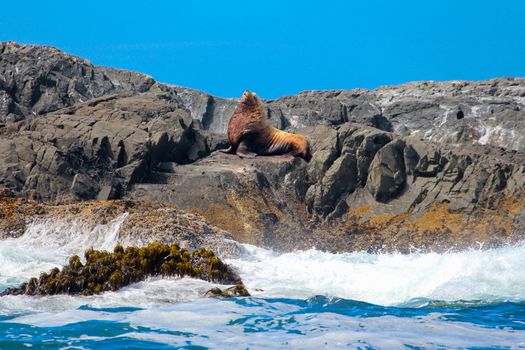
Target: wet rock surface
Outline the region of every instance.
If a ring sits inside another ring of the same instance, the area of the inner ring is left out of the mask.
[[[121,245],[117,245],[113,252],[99,251],[89,249],[84,253],[85,263],[76,255],[71,257],[68,264],[61,269],[55,268],[48,273],[44,272],[38,278],[34,277],[17,288],[9,288],[3,291],[0,296],[11,295],[47,295],[66,294],[73,295],[77,294],[86,295],[99,294],[106,291],[115,291],[133,283],[137,283],[151,276],[180,277],[191,277],[224,284],[239,284],[238,288],[231,291],[231,295],[238,294],[237,290],[243,291],[240,278],[235,271],[225,264],[211,251],[203,248],[196,250],[191,253],[187,249],[182,249],[176,244],[152,243],[142,248],[130,247],[124,249]],[[224,290],[223,295],[229,295],[228,290]]]
[[[201,248],[211,249],[221,258],[235,258],[240,256],[243,251],[241,246],[233,240],[233,236],[228,232],[211,225],[201,215],[189,213],[176,208],[172,205],[158,202],[123,201],[85,202],[66,204],[60,204],[48,202],[38,202],[4,195],[0,197],[0,239],[21,237],[30,228],[33,223],[47,223],[52,226],[69,227],[76,226],[83,230],[77,234],[91,235],[98,225],[109,225],[113,222],[119,221],[116,241],[125,247],[134,246],[141,247],[154,242],[161,242],[167,244],[177,243],[183,248],[191,251]]]
[[[223,290],[217,287],[211,289],[207,292],[206,292],[204,296],[207,297],[212,297],[216,298],[218,297],[225,298],[242,297],[246,297],[250,296],[250,294],[246,288],[241,284],[235,286],[227,288]]]
[[[214,151],[228,146],[225,135],[228,118],[238,102],[234,99],[222,99],[191,89],[157,83],[138,83],[135,73],[92,67],[95,71],[104,73],[116,87],[84,102],[72,100],[44,114],[7,122],[0,131],[0,184],[17,196],[60,203],[87,200],[125,199],[132,203],[157,202],[206,219],[210,226],[227,233],[235,240],[286,251],[315,247],[332,251],[376,250],[397,250],[405,252],[415,249],[441,250],[480,246],[490,247],[523,239],[525,232],[525,168],[524,137],[520,131],[524,127],[525,79],[505,78],[479,82],[421,82],[369,90],[311,91],[264,102],[271,125],[306,135],[312,144],[312,161],[274,157],[244,159]],[[4,71],[16,72],[12,44],[3,44]],[[150,230],[137,219],[132,236],[142,239],[155,235],[158,225]],[[53,55],[62,57],[66,71],[76,64],[68,55],[53,51]],[[24,215],[10,226],[17,233],[24,227]],[[151,211],[150,222],[162,211]],[[26,80],[35,75],[42,63],[36,71],[25,75]]]

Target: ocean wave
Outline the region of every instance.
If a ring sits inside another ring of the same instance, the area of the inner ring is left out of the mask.
[[[502,347],[516,347],[525,346],[523,335],[523,317],[495,325],[490,313],[485,313],[485,318],[476,323],[460,319],[463,310],[429,310],[382,307],[355,301],[316,297],[308,300],[251,298],[232,300],[218,300],[202,299],[149,309],[123,310],[114,311],[103,309],[83,308],[58,312],[47,312],[16,317],[6,321],[9,326],[15,324],[32,326],[32,331],[38,329],[49,337],[55,337],[66,329],[71,329],[68,339],[71,345],[80,346],[94,342],[112,344],[125,340],[128,347],[138,342],[184,346],[200,346],[208,348],[237,348],[242,344],[243,348],[297,348],[312,349],[346,347],[401,348],[416,347],[433,348],[450,347],[459,348],[483,346]],[[102,333],[96,328],[106,328],[106,336],[87,337],[82,334]],[[524,305],[513,305],[516,315],[523,314]],[[24,334],[29,333],[23,327]]]
[[[375,254],[360,252],[337,254],[319,251],[314,249],[281,254],[270,250],[243,244],[244,255],[237,259],[225,260],[238,269],[244,282],[253,295],[262,297],[307,298],[318,295],[363,301],[380,305],[406,305],[410,307],[419,302],[423,306],[428,299],[449,302],[461,300],[490,302],[495,301],[525,301],[525,243],[487,250],[468,250],[459,252],[398,254],[389,253]],[[56,220],[31,223],[22,237],[0,241],[0,289],[13,286],[53,267],[63,265],[72,254],[82,255],[88,247],[111,250],[118,241],[120,226],[126,217],[125,213],[110,222],[90,228],[80,223]],[[173,300],[164,297],[158,299]]]
[[[54,267],[64,265],[69,257],[76,254],[83,258],[84,251],[91,247],[101,250],[112,250],[118,241],[120,227],[129,214],[125,213],[105,224],[99,224],[92,227],[81,221],[63,220],[59,218],[42,220],[36,220],[30,223],[22,236],[15,238],[0,240],[0,289],[18,284],[44,271],[48,271]]]
[[[201,298],[204,292],[216,285],[201,280],[152,278],[116,291],[88,297],[61,295],[40,297],[7,296],[0,299],[0,347],[35,346],[54,344],[86,348],[112,346],[163,348],[174,346],[199,346],[213,348],[235,348],[240,346],[252,348],[334,348],[345,347],[400,348],[418,347],[429,348],[452,347],[524,347],[525,312],[525,244],[494,249],[444,253],[372,254],[362,252],[335,254],[314,250],[280,253],[244,244],[244,256],[226,261],[238,269],[253,297],[229,300]],[[0,241],[0,288],[11,286],[52,267],[63,265],[71,254],[83,254],[85,248],[112,249],[118,240],[122,216],[113,221],[93,228],[56,222],[34,222],[20,238]]]
[[[381,305],[401,305],[419,298],[446,301],[468,300],[499,301],[503,300],[516,301],[525,300],[525,244],[488,250],[469,250],[449,253],[373,254],[362,252],[335,254],[314,250],[303,251],[281,254],[253,246],[245,245],[247,253],[243,258],[226,260],[238,269],[248,289],[258,296],[270,297],[306,298],[316,295],[323,295],[363,301]]]

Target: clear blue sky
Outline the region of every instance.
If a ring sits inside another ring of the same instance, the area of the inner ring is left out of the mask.
[[[525,1],[412,0],[408,1],[385,0],[335,1],[125,1],[32,1],[7,1],[0,6],[0,40],[51,45],[73,54],[89,59],[92,63],[139,71],[152,75],[156,80],[204,90],[219,96],[230,97],[240,96],[245,88],[250,88],[267,99],[311,89],[370,88],[416,80],[484,79],[503,76],[525,76]]]

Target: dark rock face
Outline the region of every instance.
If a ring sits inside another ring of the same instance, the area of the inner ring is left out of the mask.
[[[522,200],[524,191],[523,168],[524,154],[508,154],[489,149],[447,147],[431,143],[386,134],[381,140],[393,138],[369,159],[360,158],[371,165],[364,185],[358,182],[357,154],[336,149],[333,162],[319,172],[319,164],[273,157],[261,157],[247,162],[232,156],[216,153],[193,164],[180,166],[172,173],[166,173],[162,184],[135,184],[129,195],[131,199],[168,201],[183,209],[197,211],[213,224],[232,233],[236,240],[286,250],[315,246],[320,249],[343,251],[359,249],[408,249],[412,246],[442,249],[475,245],[477,241],[505,242],[523,237]],[[365,139],[378,136],[375,129],[359,127]],[[372,233],[378,236],[376,242],[369,239]],[[428,232],[443,232],[435,236]]]
[[[16,121],[32,115],[39,115],[94,98],[120,92],[145,92],[154,84],[153,78],[138,73],[121,71],[110,68],[96,67],[84,59],[68,55],[56,49],[50,47],[31,45],[20,45],[13,42],[0,43],[0,123],[8,121]]]
[[[223,99],[190,89],[140,80],[142,75],[93,66],[95,76],[102,73],[119,93],[98,90],[103,96],[81,103],[62,100],[58,110],[16,122],[10,122],[0,129],[0,160],[0,184],[17,194],[43,199],[96,199],[121,198],[172,203],[183,210],[199,213],[213,225],[230,232],[236,240],[286,250],[313,247],[337,251],[361,249],[399,249],[405,251],[412,246],[433,249],[475,245],[477,241],[495,245],[524,237],[525,153],[519,151],[523,146],[525,80],[509,78],[478,82],[412,83],[372,90],[330,91],[310,91],[266,102],[266,111],[273,126],[305,134],[312,145],[313,156],[310,163],[278,157],[258,157],[250,161],[213,152],[228,145],[225,136],[228,119],[237,103],[235,99]],[[47,50],[63,58],[66,72],[83,63],[49,49],[3,44],[2,64],[14,72],[11,81],[20,81],[13,64],[4,62],[13,50]],[[4,94],[21,106],[40,106],[37,100],[23,104],[14,89],[3,88]],[[43,69],[35,63],[24,77],[45,89],[37,78]],[[12,103],[0,103],[0,112],[12,113]],[[3,76],[0,86],[12,86]],[[102,80],[93,78],[84,84],[95,84]]]
[[[123,287],[143,280],[150,276],[188,276],[214,282],[226,284],[241,284],[240,277],[228,266],[221,261],[212,251],[204,249],[195,250],[191,254],[186,250],[181,248],[176,244],[168,245],[160,243],[153,243],[143,248],[129,247],[125,249],[121,245],[116,246],[113,253],[88,249],[85,253],[85,265],[77,255],[71,257],[68,264],[60,270],[56,267],[49,273],[43,272],[38,279],[34,278],[16,288],[9,288],[3,291],[0,296],[11,295],[32,295],[79,294],[86,295],[99,294],[106,291],[115,291]]]
[[[225,99],[216,97],[203,92],[187,88],[176,86],[170,86],[171,89],[176,92],[177,96],[181,99],[182,103],[190,112],[192,118],[201,122],[203,129],[212,131],[221,134],[226,134],[228,122],[233,112],[238,104],[239,100],[235,99]]]
[[[478,82],[455,81],[451,82],[432,82],[410,83],[397,86],[383,87],[374,90],[326,91],[307,91],[294,96],[285,97],[269,102],[269,108],[279,110],[286,120],[286,126],[296,128],[321,124],[337,125],[349,121],[374,127],[384,131],[392,131],[398,134],[440,142],[463,144],[488,144],[515,150],[525,150],[525,137],[520,131],[525,125],[525,79],[513,78],[504,78]]]
[[[368,179],[367,184],[367,188],[377,201],[385,203],[389,201],[404,188],[406,181],[405,163],[403,157],[403,152],[405,144],[403,140],[396,140],[381,148],[370,164]]]
[[[53,199],[66,194],[78,199],[107,199],[121,197],[132,183],[144,181],[154,168],[166,162],[188,163],[208,154],[210,150],[203,133],[185,110],[181,108],[174,96],[149,93],[139,96],[119,97],[115,96],[105,97],[48,114],[44,117],[20,122],[15,129],[0,129],[0,149],[7,157],[0,159],[0,184],[26,194],[35,193],[38,199]]]

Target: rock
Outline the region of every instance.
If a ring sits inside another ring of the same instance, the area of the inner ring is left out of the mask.
[[[357,185],[357,162],[356,158],[353,154],[347,153],[336,159],[329,169],[328,169],[319,183],[310,187],[306,196],[306,202],[310,212],[315,212],[325,216],[333,212],[336,207],[339,203],[341,199],[354,191]]]
[[[73,178],[70,190],[77,198],[84,199],[90,199],[95,197],[98,193],[99,188],[97,183],[87,176],[83,174],[76,174]]]
[[[275,127],[293,130],[306,127],[323,125],[334,126],[341,125],[349,121],[405,136],[411,136],[444,143],[469,144],[488,144],[512,150],[525,150],[525,137],[520,131],[525,125],[525,78],[500,78],[477,82],[458,81],[438,82],[416,82],[395,86],[387,86],[372,90],[357,89],[353,90],[305,91],[293,96],[288,96],[266,102],[271,116],[275,116]],[[192,106],[200,99],[201,93],[190,89],[185,89],[184,105]],[[209,123],[211,131],[224,132],[224,115],[222,111],[217,113],[207,113],[207,120],[223,120],[223,126],[218,127]]]
[[[170,86],[181,100],[183,105],[189,110],[193,119],[200,121],[203,129],[212,131],[218,134],[226,134],[228,122],[233,112],[239,103],[239,99],[225,99],[216,97],[203,92],[178,86]]]
[[[0,122],[6,122],[10,113],[14,116],[11,121],[16,121],[28,116],[42,114],[94,98],[114,93],[125,92],[145,92],[155,83],[152,78],[143,74],[107,68],[95,67],[86,60],[66,54],[52,47],[33,45],[22,45],[12,42],[0,43]]]
[[[313,155],[308,165],[307,172],[310,179],[316,182],[321,180],[325,173],[340,154],[340,148],[338,144],[338,134],[336,130],[327,126],[321,125],[315,128],[311,127],[304,130],[306,135],[311,141],[312,151]]]
[[[217,287],[213,288],[206,292],[204,296],[207,297],[212,297],[216,298],[217,297],[227,298],[240,297],[247,297],[251,296],[250,294],[244,285],[240,284],[238,284],[238,285],[221,290],[221,289]]]
[[[40,199],[47,200],[69,195],[79,199],[105,198],[109,199],[121,197],[132,183],[147,181],[159,163],[172,162],[179,164],[190,163],[210,153],[205,135],[190,117],[187,111],[181,108],[176,97],[147,93],[140,96],[119,97],[115,96],[98,99],[49,114],[45,117],[22,122],[19,131],[0,135],[0,149],[10,156],[0,160],[0,183],[21,193],[36,191]]]
[[[167,204],[135,201],[109,201],[97,202],[89,201],[78,203],[45,203],[17,198],[10,195],[2,196],[0,193],[0,239],[21,237],[31,221],[46,222],[50,225],[70,225],[81,223],[86,235],[95,229],[97,225],[104,225],[117,219],[122,221],[119,225],[118,242],[125,247],[132,246],[140,247],[155,242],[161,242],[167,244],[178,243],[181,247],[191,251],[201,248],[211,249],[221,258],[237,258],[243,253],[242,247],[234,241],[231,234],[211,225],[201,216],[183,211]]]
[[[199,246],[208,232],[243,242],[285,251],[315,247],[332,251],[435,249],[476,246],[478,241],[494,245],[523,239],[525,189],[523,117],[525,92],[525,80],[514,78],[495,79],[479,82],[420,82],[368,90],[309,91],[264,102],[271,125],[306,135],[312,144],[313,157],[310,163],[278,157],[259,157],[248,161],[214,151],[227,145],[225,133],[228,118],[238,102],[234,99],[222,99],[195,90],[153,82],[141,74],[97,67],[51,48],[4,43],[0,52],[0,105],[2,113],[27,119],[0,124],[0,184],[18,196],[65,203],[89,199],[122,199],[141,208],[148,202],[170,207],[146,211],[147,224],[141,225],[140,215],[133,221],[136,228],[126,226],[132,237],[187,240],[194,248]],[[7,201],[5,215],[9,217],[4,227],[19,235],[25,225],[26,214],[12,211],[12,202]],[[39,72],[52,72],[53,86],[44,85]],[[22,53],[32,62],[36,53],[52,63],[25,63]],[[73,97],[60,99],[64,91],[74,91]],[[157,216],[167,223],[167,229],[153,220]],[[184,237],[183,225],[191,227],[190,233]],[[89,74],[86,78],[76,73],[84,69]],[[37,92],[51,89],[45,98]]]
[[[83,264],[78,256],[73,256],[69,259],[69,263],[60,270],[56,268],[52,269],[50,273],[43,272],[38,279],[34,277],[17,288],[9,288],[3,291],[0,296],[11,295],[46,295],[65,294],[74,295],[78,294],[85,295],[99,294],[106,291],[115,291],[130,284],[139,282],[151,276],[174,276],[183,277],[187,276],[213,282],[228,284],[241,283],[240,278],[232,269],[221,261],[212,251],[202,248],[191,253],[175,244],[152,243],[143,248],[129,247],[125,249],[120,245],[115,246],[113,253],[88,249],[85,253],[85,264]],[[225,290],[223,295],[230,295],[248,293],[243,287],[239,286],[229,292]]]
[[[339,144],[340,142],[341,153],[350,153],[354,154],[357,160],[358,179],[361,186],[364,186],[367,180],[370,165],[376,154],[381,148],[392,140],[392,135],[388,133],[375,129],[362,127],[357,124],[345,123],[339,129]]]
[[[292,216],[288,217],[287,203],[293,203],[303,190],[300,184],[307,164],[304,160],[279,157],[258,157],[248,163],[235,155],[231,155],[215,152],[210,156],[191,164],[177,167],[174,173],[158,173],[163,180],[157,183],[133,185],[128,196],[134,200],[153,200],[172,203],[184,210],[198,213],[206,217],[212,225],[218,226],[232,233],[235,239],[244,243],[269,242],[284,234],[287,220],[296,221]],[[290,197],[289,201],[282,196]]]
[[[324,91],[306,91],[294,96],[288,96],[267,102],[268,117],[272,125],[279,128],[294,129],[322,124],[336,126],[350,121],[380,129],[441,142],[490,144],[515,150],[524,150],[525,138],[519,131],[524,127],[525,80],[517,78],[502,78],[478,82],[455,81],[443,82],[417,82],[368,90],[363,89]],[[225,134],[228,119],[239,101],[235,99],[223,99],[189,88],[155,83],[151,77],[138,73],[91,65],[88,61],[64,53],[51,47],[19,44],[8,42],[0,44],[0,122],[5,122],[9,116],[11,121],[35,114],[41,114],[93,98],[118,93],[142,93],[148,91],[159,91],[176,95],[181,104],[189,111],[192,118],[200,122],[203,129],[219,134]]]
[[[367,183],[366,187],[378,202],[387,202],[397,195],[404,187],[406,180],[406,174],[403,154],[405,143],[401,140],[396,140],[381,148],[373,160],[370,166]]]

